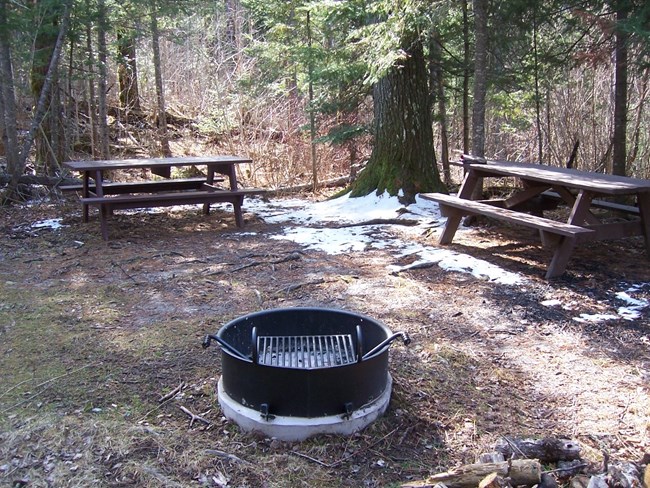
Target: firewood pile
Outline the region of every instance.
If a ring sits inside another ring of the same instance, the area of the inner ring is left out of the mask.
[[[612,462],[605,453],[602,463],[596,464],[581,459],[581,449],[580,444],[572,440],[557,438],[538,439],[502,439],[494,447],[494,451],[480,455],[477,463],[460,466],[446,472],[433,475],[424,480],[402,483],[401,488],[505,488],[522,487],[555,488],[562,486],[573,488],[650,488],[650,453],[646,453],[638,463],[626,462]]]

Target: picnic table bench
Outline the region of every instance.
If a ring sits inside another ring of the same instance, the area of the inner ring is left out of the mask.
[[[102,237],[108,241],[108,220],[114,210],[125,209],[161,207],[189,204],[203,204],[203,214],[208,214],[211,203],[228,203],[233,206],[236,225],[241,228],[244,223],[242,209],[244,197],[264,193],[262,189],[238,189],[235,165],[252,161],[250,159],[233,156],[217,156],[215,157],[195,157],[84,161],[71,161],[63,163],[65,167],[82,173],[83,181],[81,185],[69,185],[60,189],[64,191],[81,191],[80,199],[84,223],[89,220],[89,206],[97,206],[99,210]],[[191,178],[154,180],[130,182],[105,182],[104,171],[122,169],[139,169],[148,168],[155,174],[165,174],[168,168],[190,165],[204,165],[208,168],[206,176]],[[222,182],[226,179],[214,175],[221,174],[228,178],[230,189],[218,188],[215,183]]]
[[[423,198],[438,202],[447,222],[440,238],[440,245],[451,243],[462,218],[467,215],[482,215],[536,229],[540,232],[542,243],[555,249],[546,273],[546,278],[560,276],[565,271],[575,245],[580,242],[614,239],[639,235],[644,237],[647,251],[650,256],[650,180],[623,177],[527,163],[478,160],[469,156],[464,156],[465,177],[457,197],[439,193],[421,194]],[[507,177],[519,179],[521,186],[513,194],[506,198],[479,201],[471,200],[471,196],[483,177]],[[556,200],[571,208],[566,222],[562,222],[539,215],[532,215],[527,204],[539,196]],[[593,212],[593,208],[602,208],[626,214],[628,218],[612,222],[605,222]],[[605,199],[629,194],[636,198],[637,205],[627,205]]]

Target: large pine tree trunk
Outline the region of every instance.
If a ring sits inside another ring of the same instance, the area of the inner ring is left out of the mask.
[[[351,196],[363,196],[375,190],[379,193],[386,191],[392,195],[397,195],[402,189],[404,202],[414,202],[416,193],[434,191],[445,191],[437,169],[434,150],[430,106],[431,99],[429,90],[427,69],[422,46],[420,42],[411,43],[405,59],[374,86],[374,144],[371,156],[367,166],[353,185]]]

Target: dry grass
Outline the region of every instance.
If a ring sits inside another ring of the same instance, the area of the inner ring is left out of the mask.
[[[631,281],[648,281],[647,269],[630,265],[609,247],[600,255],[594,250],[568,279],[548,283],[531,274],[529,285],[519,290],[432,268],[392,275],[385,270],[395,259],[381,250],[350,257],[303,253],[298,261],[233,270],[250,259],[272,261],[298,249],[291,243],[266,238],[274,229],[262,222],[249,221],[246,236],[235,231],[229,213],[207,219],[195,212],[117,217],[112,242],[102,242],[95,222],[81,226],[76,204],[10,210],[0,246],[0,485],[28,479],[30,486],[184,486],[290,487],[299,486],[391,486],[473,460],[502,436],[568,435],[582,442],[589,461],[598,462],[604,449],[614,458],[637,461],[650,445],[647,370],[650,360],[647,315],[636,323],[580,324],[571,319],[581,312],[612,309],[608,298],[621,279],[607,276],[614,270]],[[300,443],[284,443],[245,433],[222,417],[213,388],[221,372],[218,350],[201,350],[201,338],[233,318],[267,307],[302,306],[342,307],[370,315],[413,336],[412,347],[392,346],[390,354],[393,394],[387,415],[351,437],[323,436]],[[512,249],[493,228],[472,251],[517,268],[519,257],[526,257],[522,273],[539,259],[537,247]],[[22,223],[63,214],[66,227],[58,232],[28,233]],[[543,308],[538,302],[551,296],[573,304],[573,310]],[[211,425],[191,425],[181,406],[210,420]],[[183,391],[161,404],[160,398],[183,382]],[[323,281],[295,288],[289,285],[308,282],[318,276]]]

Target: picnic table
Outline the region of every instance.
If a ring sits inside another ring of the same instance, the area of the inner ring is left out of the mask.
[[[170,158],[141,158],[135,159],[68,161],[62,164],[65,168],[82,173],[82,184],[60,187],[64,191],[79,191],[84,223],[89,221],[89,206],[97,206],[99,210],[102,238],[108,241],[108,220],[115,209],[151,208],[187,204],[204,204],[203,211],[207,216],[210,204],[221,202],[232,203],[237,227],[243,227],[242,203],[245,196],[263,193],[263,190],[251,189],[242,190],[238,188],[236,165],[251,162],[248,158],[227,155],[223,156],[180,157]],[[190,178],[168,178],[130,182],[113,182],[105,181],[105,172],[117,170],[149,169],[152,174],[170,176],[170,167],[182,167],[184,166],[205,166],[207,170],[205,176]],[[229,189],[219,188],[214,184],[225,181],[227,177]]]
[[[440,244],[451,244],[462,218],[467,215],[482,215],[533,228],[539,231],[542,243],[554,249],[553,256],[546,273],[546,278],[557,277],[565,272],[568,262],[577,243],[623,238],[633,236],[644,236],[646,251],[650,256],[650,180],[581,171],[573,169],[518,162],[485,160],[463,155],[465,178],[457,196],[436,193],[422,194],[423,198],[438,202],[443,215],[448,218],[440,239]],[[509,197],[475,201],[470,198],[483,178],[513,178],[521,182]],[[564,222],[545,217],[542,210],[544,203],[553,202],[566,205],[570,208],[568,219]],[[607,222],[595,211],[598,208],[610,210],[626,217]],[[636,202],[631,205],[615,200],[623,196],[632,196]]]

